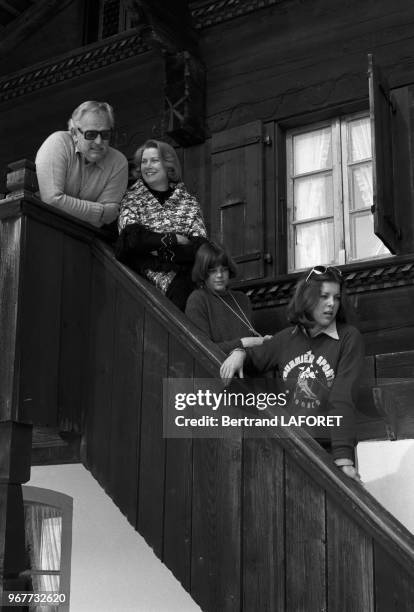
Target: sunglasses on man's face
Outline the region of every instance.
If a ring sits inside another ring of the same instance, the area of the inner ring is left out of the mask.
[[[308,281],[312,274],[320,275],[325,274],[330,270],[334,271],[337,274],[341,277],[342,275],[341,271],[337,268],[333,266],[316,266],[311,269],[306,278],[305,282],[309,282]]]
[[[111,130],[87,130],[83,131],[82,129],[78,127],[79,132],[82,134],[86,141],[87,140],[92,141],[96,139],[99,135],[101,136],[102,140],[109,140],[111,136]]]

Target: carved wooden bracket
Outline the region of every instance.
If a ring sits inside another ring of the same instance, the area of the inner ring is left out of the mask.
[[[205,69],[201,61],[185,50],[175,54],[165,53],[165,67],[166,73],[163,130],[169,136],[182,146],[189,146],[204,142],[206,137],[205,128]]]
[[[139,21],[142,27],[141,33],[145,42],[154,48],[161,49],[164,59],[165,70],[164,111],[162,122],[162,133],[166,134],[181,146],[188,146],[204,142],[206,137],[205,130],[205,68],[200,58],[197,33],[193,26],[192,19],[187,0],[177,0],[171,7],[159,0],[134,0],[135,9],[140,12]]]

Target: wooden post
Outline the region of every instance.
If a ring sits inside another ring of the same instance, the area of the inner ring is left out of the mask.
[[[21,193],[37,189],[33,164],[23,160],[9,166],[10,171],[7,178],[7,188],[12,194],[0,203],[0,244],[2,255],[0,262],[0,452],[0,610],[10,609],[1,605],[3,592],[13,590],[21,591],[28,589],[27,580],[20,575],[26,568],[25,549],[24,514],[21,484],[28,481],[30,477],[31,453],[31,425],[21,422],[19,411],[19,359],[20,355],[19,318],[21,296],[20,285],[20,273],[23,245],[22,219],[16,208],[12,214],[2,214],[2,205],[8,210],[9,199],[17,199]]]
[[[27,578],[20,575],[26,568],[24,516],[22,492],[21,484],[30,480],[31,436],[31,425],[24,424],[11,421],[2,421],[0,425],[0,596],[5,591],[20,591],[28,590]]]
[[[22,159],[8,165],[7,183],[6,183],[8,192],[10,192],[7,198],[13,198],[13,199],[24,196],[26,192],[33,194],[38,190],[38,184],[35,167],[34,163],[26,159]]]

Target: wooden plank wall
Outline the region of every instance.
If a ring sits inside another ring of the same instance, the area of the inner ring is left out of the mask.
[[[207,119],[209,130],[213,133],[258,119],[281,119],[285,121],[294,116],[309,117],[310,113],[351,103],[359,100],[366,104],[368,93],[366,74],[367,66],[367,53],[372,52],[390,75],[390,86],[395,87],[413,81],[414,56],[411,35],[414,18],[412,3],[407,0],[397,0],[392,6],[385,0],[373,3],[354,0],[339,2],[328,0],[311,0],[305,3],[294,0],[288,2],[278,2],[269,7],[200,31],[203,58],[208,70]]]
[[[21,341],[20,354],[20,404],[21,418],[43,426],[80,433],[85,397],[85,380],[89,327],[88,315],[90,274],[90,260],[89,247],[82,237],[82,232],[62,232],[62,224],[45,224],[41,214],[40,220],[28,217],[24,218],[25,227],[21,287],[22,294],[20,324]]]

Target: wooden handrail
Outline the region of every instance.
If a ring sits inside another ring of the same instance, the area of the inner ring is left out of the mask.
[[[332,494],[336,500],[340,500],[344,512],[355,518],[361,526],[365,529],[387,549],[398,562],[402,562],[414,578],[414,535],[410,532],[383,507],[364,487],[342,474],[340,470],[333,466],[330,459],[316,441],[311,438],[306,432],[294,427],[289,427],[287,433],[283,436],[276,434],[280,442],[312,478]],[[270,417],[271,411],[265,411]]]

